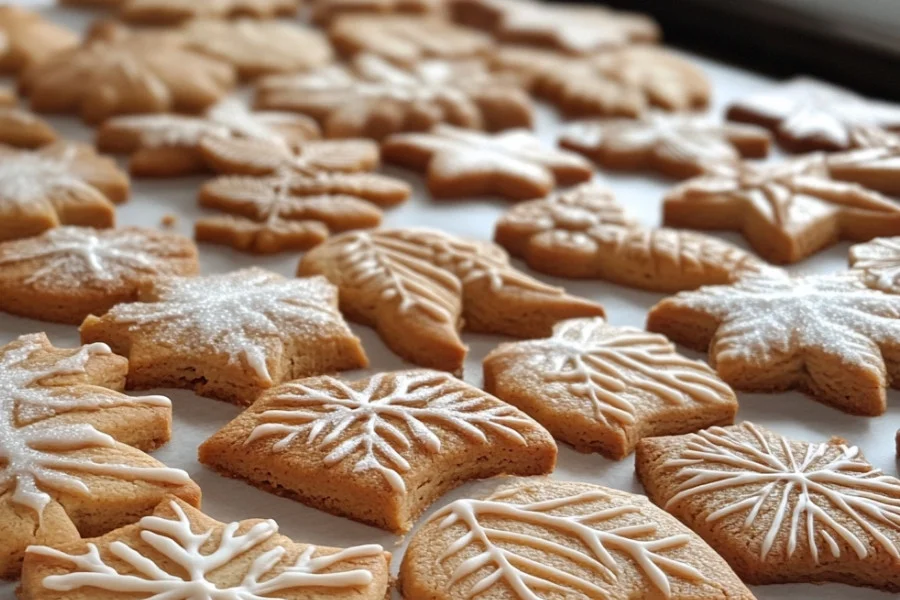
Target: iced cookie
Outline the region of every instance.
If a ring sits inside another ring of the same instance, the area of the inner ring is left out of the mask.
[[[466,498],[454,502],[439,510],[414,534],[400,568],[399,589],[406,600],[464,600],[476,597],[485,600],[564,598],[568,600],[590,600],[602,598],[665,598],[671,600],[755,600],[728,565],[706,543],[671,516],[651,504],[645,497],[590,484],[539,479],[510,485],[483,499]]]
[[[756,585],[797,582],[837,582],[900,592],[900,480],[883,474],[866,461],[859,449],[838,438],[819,444],[790,439],[748,422],[732,427],[718,427],[688,435],[642,439],[637,448],[636,470],[651,499],[695,531],[729,562],[743,581]]]
[[[282,16],[291,16],[297,11],[299,0],[99,0],[103,4],[120,6],[119,15],[124,19],[133,23],[156,25],[169,25],[200,18],[227,18],[246,17],[258,19],[271,19]],[[65,4],[95,5],[98,0],[63,0]]]
[[[446,5],[446,0],[312,0],[311,12],[313,21],[320,24],[327,24],[339,16],[349,13],[379,14],[392,13],[398,13],[414,15],[423,15],[441,13]]]
[[[504,475],[537,475],[552,472],[558,451],[549,433],[527,415],[447,373],[419,370],[378,374],[356,382],[344,382],[327,376],[291,382],[267,391],[250,408],[199,447],[200,461],[224,474],[249,481],[252,485],[302,501],[310,506],[399,533],[410,531],[416,518],[439,497],[468,480]]]
[[[900,238],[894,237],[892,238],[877,238],[869,242],[852,246],[849,253],[849,261],[851,270],[860,274],[863,280],[869,287],[891,294],[900,294]]]
[[[221,177],[205,184],[200,190],[199,201],[201,206],[219,210],[225,214],[197,219],[194,236],[199,241],[228,245],[240,250],[261,254],[267,254],[290,250],[307,250],[326,240],[331,234],[356,229],[368,229],[378,226],[382,219],[381,206],[393,206],[406,200],[411,193],[410,186],[401,180],[377,174],[322,173],[314,176],[292,174],[278,175],[265,178],[247,177]]]
[[[121,116],[106,120],[97,131],[97,146],[104,151],[131,154],[129,166],[132,173],[137,176],[170,177],[204,172],[208,169],[200,147],[201,140],[208,137],[249,139],[284,144],[296,143],[318,138],[320,133],[317,124],[307,117],[290,113],[265,111],[255,112],[248,110],[242,102],[232,99],[226,99],[209,108],[203,116],[196,117],[172,114]]]
[[[38,151],[16,150],[7,146],[0,146],[0,241],[32,236],[60,225],[81,225],[101,228],[114,226],[115,218],[114,204],[124,202],[129,194],[129,179],[111,159],[98,155],[91,146],[67,142],[60,142],[45,147]]]
[[[78,325],[90,314],[101,315],[117,304],[137,300],[140,284],[149,278],[165,275],[196,275],[199,271],[197,249],[191,241],[176,234],[132,227],[120,229],[99,230],[91,228],[66,226],[52,229],[39,236],[0,243],[0,311],[36,319]]]
[[[843,152],[830,154],[825,159],[829,173],[836,179],[857,183],[874,190],[893,195],[900,194],[900,136],[891,134],[879,140],[876,146]]]
[[[546,285],[516,270],[502,249],[492,243],[472,241],[429,229],[395,229],[345,233],[330,239],[304,255],[297,272],[302,275],[323,274],[339,288],[342,312],[351,320],[375,327],[388,346],[403,358],[418,365],[456,373],[461,371],[467,350],[460,338],[460,330],[527,337],[547,336],[556,322],[570,318],[604,315],[602,307],[595,303],[568,295],[562,289]]]
[[[593,176],[593,169],[589,161],[572,152],[546,147],[529,131],[518,129],[492,135],[445,125],[439,125],[429,132],[396,134],[385,139],[382,145],[382,157],[386,162],[426,172],[429,191],[435,198],[461,198],[484,195],[497,195],[513,200],[521,200],[545,196],[558,186],[564,186],[587,181]]]
[[[54,348],[43,333],[22,336],[0,348],[0,532],[0,578],[17,577],[26,547],[36,543],[64,543],[86,536],[98,535],[139,519],[170,493],[192,504],[199,504],[200,490],[183,470],[170,469],[146,454],[170,440],[171,404],[167,398],[159,396],[130,397],[122,394],[128,361],[112,353],[106,344],[91,344],[75,349]]]
[[[402,131],[427,131],[440,122],[460,127],[493,131],[532,125],[533,109],[529,96],[512,77],[493,74],[478,60],[450,61],[439,59],[424,60],[407,67],[396,66],[376,55],[360,54],[346,66],[330,66],[304,74],[271,77],[262,81],[257,91],[256,106],[263,109],[290,110],[310,115],[320,122],[327,138],[366,137],[377,139]]]
[[[297,543],[279,533],[279,525],[272,520],[256,519],[226,524],[215,520],[180,500],[167,500],[158,505],[152,515],[98,538],[29,548],[26,557],[20,594],[26,600],[111,600],[128,597],[152,598],[243,599],[279,598],[286,600],[385,600],[390,586],[389,554],[376,544],[341,549]]]
[[[191,389],[199,394],[248,406],[259,393],[283,381],[308,376],[367,366],[367,359],[359,341],[351,332],[337,309],[337,289],[323,278],[288,279],[256,267],[224,274],[192,278],[172,276],[156,278],[141,286],[137,303],[118,305],[101,317],[89,316],[81,326],[82,341],[106,341],[119,353],[130,358],[128,383],[131,388],[173,387]]]
[[[746,276],[730,286],[711,286],[669,297],[652,308],[648,316],[648,329],[665,335],[675,342],[699,351],[708,350],[710,361],[724,381],[737,390],[752,392],[776,392],[796,388],[820,401],[851,414],[873,416],[883,414],[886,408],[885,388],[900,381],[900,361],[900,297],[871,289],[855,273],[794,277],[772,270]]]
[[[55,53],[72,49],[78,45],[80,39],[76,33],[45,19],[39,14],[14,5],[0,6],[0,73],[17,73],[28,67],[40,63]]]
[[[58,139],[57,133],[49,123],[26,110],[22,110],[15,107],[15,98],[8,107],[0,100],[0,145],[5,145],[22,148],[33,149],[50,144]]]
[[[734,393],[706,363],[684,358],[665,337],[629,327],[615,327],[598,318],[566,320],[556,325],[551,338],[502,344],[484,359],[484,386],[486,391],[526,412],[547,428],[555,438],[572,445],[579,452],[598,452],[609,458],[619,460],[631,453],[639,440],[646,437],[693,432],[714,425],[732,424],[739,406]]]

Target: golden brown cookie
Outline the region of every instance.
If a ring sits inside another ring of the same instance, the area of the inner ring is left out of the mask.
[[[892,237],[890,238],[877,238],[865,243],[852,246],[849,253],[849,263],[852,270],[860,274],[863,281],[870,287],[890,294],[900,294],[900,237]]]
[[[591,180],[593,169],[589,161],[572,152],[546,147],[529,131],[518,129],[492,135],[440,124],[429,132],[403,133],[390,136],[382,142],[382,157],[386,162],[426,172],[429,191],[435,198],[462,198],[471,196],[496,195],[512,200],[521,200],[546,196],[558,186],[564,186]]]
[[[169,25],[200,18],[239,18],[271,19],[281,16],[291,16],[297,11],[299,0],[98,0],[106,4],[114,4],[120,7],[119,13],[122,18],[133,23],[157,25]],[[97,0],[62,0],[68,4],[96,4]]]
[[[486,391],[519,408],[542,424],[558,439],[571,445],[580,452],[598,452],[609,458],[621,460],[631,453],[639,440],[646,437],[694,432],[710,426],[732,424],[739,405],[734,393],[706,363],[684,358],[665,337],[630,327],[615,327],[597,317],[564,321],[556,325],[551,338],[506,343],[493,350],[484,360],[484,387]]]
[[[635,468],[651,499],[696,531],[729,563],[746,583],[757,584],[800,582],[836,582],[900,592],[900,480],[883,474],[866,461],[860,450],[837,438],[823,444],[792,440],[747,421],[734,427],[717,427],[694,434],[644,439],[638,445]]]
[[[311,177],[294,174],[275,175],[267,178],[245,177],[220,177],[202,186],[199,196],[199,205],[219,210],[226,214],[197,219],[194,235],[198,241],[229,245],[239,250],[262,254],[276,253],[287,250],[306,250],[324,241],[333,233],[357,229],[366,229],[378,226],[383,218],[379,206],[392,206],[406,200],[411,193],[410,186],[401,180],[375,174],[322,173]]]
[[[554,470],[557,448],[549,433],[521,411],[446,373],[424,370],[381,373],[366,379],[346,383],[329,376],[291,382],[268,391],[247,410],[200,446],[199,461],[226,475],[247,480],[255,486],[293,498],[313,507],[399,533],[410,531],[416,518],[439,497],[468,480],[504,475],[540,475]]]
[[[184,471],[168,468],[147,454],[169,440],[172,416],[170,400],[160,396],[129,397],[121,393],[128,368],[126,359],[113,355],[106,344],[91,344],[75,349],[54,348],[43,333],[21,336],[0,349],[0,567],[0,578],[17,577],[25,550],[31,544],[64,543],[86,536],[99,535],[138,519],[171,493],[195,505],[200,501],[200,489]]]
[[[39,14],[14,5],[0,6],[0,73],[17,73],[28,67],[40,63],[57,52],[71,50],[79,44],[78,34],[64,27],[46,20]]]
[[[315,122],[306,117],[290,113],[269,111],[251,112],[240,100],[226,99],[210,107],[202,117],[169,114],[120,116],[106,120],[97,131],[97,147],[105,151],[131,154],[129,169],[135,176],[170,177],[206,172],[208,168],[200,148],[201,141],[207,137],[250,139],[283,144],[298,143],[319,137],[320,131]]]
[[[67,142],[57,142],[38,151],[22,151],[0,145],[0,241],[32,236],[62,224],[98,227],[112,227],[115,221],[114,203],[124,202],[129,194],[129,179],[111,159],[98,155],[91,146]]]
[[[28,548],[20,593],[23,600],[111,600],[128,596],[146,598],[280,598],[286,600],[385,600],[390,586],[389,554],[379,545],[366,545],[340,549],[297,543],[279,533],[279,525],[272,520],[255,519],[227,524],[215,520],[182,501],[171,499],[159,504],[151,516],[98,538]]]
[[[319,24],[327,24],[339,16],[348,13],[382,14],[389,13],[400,13],[414,15],[440,14],[444,9],[447,0],[311,0],[311,16],[313,21]]]
[[[698,536],[642,496],[589,484],[538,479],[507,485],[485,499],[461,498],[438,511],[414,534],[400,568],[399,587],[406,600],[464,600],[478,596],[479,600],[540,599],[591,600],[605,598],[664,598],[670,600],[754,600],[753,594],[744,586],[728,565]]]
[[[261,176],[288,173],[313,176],[319,173],[350,173],[372,171],[379,166],[379,149],[377,144],[369,140],[357,139],[283,142],[263,139],[206,137],[201,140],[200,149],[207,166],[219,174]]]
[[[533,108],[530,98],[514,78],[493,73],[479,60],[451,61],[436,59],[420,61],[407,67],[396,66],[377,55],[359,54],[346,66],[330,66],[304,74],[271,77],[262,81],[257,90],[256,106],[265,109],[296,111],[312,116],[321,124],[326,136],[331,138],[366,137],[377,139],[402,131],[427,131],[440,122],[460,127],[493,131],[519,127],[530,128],[533,120]]]
[[[22,148],[33,149],[52,143],[58,139],[57,133],[49,123],[26,110],[22,110],[15,107],[15,99],[9,107],[0,107],[0,144]]]
[[[337,309],[337,289],[323,278],[287,279],[257,267],[223,274],[200,277],[159,277],[146,282],[140,288],[138,302],[118,305],[101,317],[87,317],[80,329],[83,341],[107,341],[118,353],[130,357],[128,384],[133,389],[168,387],[191,389],[199,394],[248,406],[259,393],[281,382],[295,378],[367,366],[367,359],[359,341],[351,332]]]
[[[860,184],[870,189],[893,195],[900,194],[900,141],[900,137],[889,133],[889,137],[882,137],[875,146],[844,152],[829,154],[826,158],[826,162],[829,172],[833,178]]]
[[[869,288],[856,273],[794,277],[771,270],[744,277],[732,285],[703,287],[696,291],[683,292],[659,302],[648,314],[648,330],[661,333],[675,342],[699,351],[708,350],[710,362],[724,380],[737,390],[752,392],[771,392],[799,389],[817,400],[851,414],[872,416],[883,414],[886,408],[885,387],[900,382],[900,297]]]
[[[546,285],[512,268],[505,252],[495,244],[467,240],[430,229],[396,229],[345,233],[330,239],[304,255],[298,269],[300,275],[323,274],[340,289],[340,306],[347,318],[376,328],[387,345],[403,358],[421,366],[457,373],[461,371],[467,350],[460,337],[460,330],[526,337],[548,336],[558,321],[576,317],[603,316],[603,308],[596,303],[568,295],[562,289]]]

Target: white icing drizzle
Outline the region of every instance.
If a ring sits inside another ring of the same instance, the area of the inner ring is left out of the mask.
[[[50,418],[56,415],[79,412],[94,412],[113,407],[135,405],[170,407],[169,399],[161,396],[130,397],[107,389],[85,384],[58,386],[47,380],[63,376],[84,374],[91,357],[110,355],[111,349],[105,344],[87,344],[70,356],[56,359],[50,364],[42,355],[47,339],[41,334],[22,336],[0,350],[0,465],[0,494],[12,491],[11,502],[32,509],[40,516],[52,499],[50,491],[89,496],[90,490],[78,475],[84,474],[178,485],[188,484],[191,480],[184,471],[162,467],[140,467],[96,460],[66,453],[89,448],[115,448],[117,441],[89,424],[55,424]]]
[[[410,458],[415,457],[413,446],[432,454],[441,453],[441,439],[436,432],[452,430],[475,444],[490,444],[489,433],[525,445],[526,440],[522,432],[535,429],[537,424],[514,408],[487,395],[447,374],[429,371],[414,371],[403,373],[381,373],[371,377],[361,392],[335,378],[327,378],[315,388],[302,383],[289,383],[281,387],[272,400],[288,404],[290,408],[265,410],[259,417],[261,422],[252,431],[246,443],[273,436],[281,437],[272,446],[273,451],[286,451],[299,436],[305,436],[305,443],[328,452],[323,464],[329,466],[355,459],[354,472],[378,471],[395,492],[405,496],[407,491],[402,475],[411,469]]]
[[[690,440],[678,457],[665,462],[662,466],[675,469],[680,482],[666,505],[667,509],[696,496],[706,499],[714,510],[707,514],[706,521],[713,522],[746,513],[742,528],[749,529],[760,522],[765,532],[760,541],[760,559],[765,560],[780,541],[788,558],[804,545],[818,565],[823,552],[836,559],[841,556],[841,547],[836,538],[862,560],[880,549],[900,561],[900,545],[895,541],[900,530],[900,480],[884,475],[861,458],[857,447],[794,442],[749,423],[730,428],[716,427],[691,435]],[[724,492],[723,501],[717,498],[717,492]],[[735,496],[731,488],[741,488]]]
[[[869,286],[888,293],[900,293],[900,237],[878,238],[867,243],[853,246],[850,252],[850,260],[852,269],[863,273],[864,279]]]
[[[278,533],[278,524],[267,519],[238,534],[242,524],[235,522],[196,533],[188,516],[179,504],[173,501],[169,505],[175,513],[173,520],[150,515],[139,522],[141,540],[148,549],[134,548],[121,541],[113,541],[102,554],[96,544],[89,542],[85,554],[73,555],[45,546],[30,546],[27,552],[68,563],[75,569],[63,574],[46,576],[41,583],[48,590],[67,592],[88,588],[132,594],[143,594],[147,600],[247,600],[279,597],[272,595],[305,588],[366,588],[375,580],[371,572],[363,567],[334,569],[342,563],[377,558],[384,554],[380,545],[362,545],[315,557],[319,548],[308,545],[293,563],[283,564],[290,548],[279,544],[262,551]],[[257,555],[247,564],[245,576],[235,585],[224,587],[211,575],[237,560],[243,560],[248,552]],[[158,565],[156,556],[165,557],[166,565]]]

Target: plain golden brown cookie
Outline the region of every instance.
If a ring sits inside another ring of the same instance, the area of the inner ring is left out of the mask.
[[[671,516],[651,504],[645,497],[590,484],[534,479],[507,485],[485,499],[459,499],[436,512],[413,536],[400,568],[399,589],[406,600],[463,600],[477,596],[481,600],[506,600],[512,598],[564,598],[568,600],[591,600],[599,598],[666,598],[672,600],[755,600],[753,596],[724,561],[706,543]]]
[[[636,470],[651,499],[703,537],[734,569],[745,582],[756,585],[797,582],[836,582],[900,592],[900,480],[884,474],[867,462],[860,450],[837,438],[823,444],[792,440],[747,421],[734,427],[718,427],[688,435],[642,439],[637,448]]]
[[[43,333],[22,336],[0,348],[0,434],[3,462],[0,466],[0,578],[17,578],[26,547],[33,544],[65,543],[86,536],[100,535],[149,514],[158,502],[171,493],[196,506],[200,501],[200,489],[184,471],[169,468],[146,454],[169,441],[172,417],[170,400],[160,396],[130,397],[122,394],[128,365],[124,358],[113,355],[106,344],[91,344],[75,349],[54,348]]]
[[[390,587],[389,554],[379,545],[364,545],[341,549],[297,543],[279,533],[278,524],[272,520],[255,519],[227,524],[215,520],[182,501],[171,499],[161,502],[152,514],[131,525],[98,538],[29,548],[19,593],[22,600],[116,600],[135,595],[180,598],[196,597],[277,598],[288,600],[384,600]]]
[[[380,165],[379,146],[371,140],[357,139],[296,141],[292,143],[255,138],[224,138],[207,136],[201,140],[200,151],[207,166],[218,174],[260,176],[292,173],[314,177],[317,173],[352,173],[373,171]]]
[[[58,134],[48,122],[30,112],[15,107],[15,98],[13,97],[9,107],[0,102],[0,145],[5,145],[22,148],[35,149],[50,144],[58,139]]]
[[[45,19],[39,14],[14,5],[0,6],[0,73],[17,73],[28,67],[40,63],[57,52],[70,50],[79,44],[79,38],[76,33]]]
[[[539,475],[551,472],[555,465],[557,448],[549,433],[521,411],[446,373],[424,370],[382,373],[349,383],[328,376],[290,382],[266,392],[247,410],[200,446],[199,461],[226,475],[241,478],[258,487],[299,500],[311,506],[398,533],[410,531],[416,518],[441,495],[469,480],[502,475]]]

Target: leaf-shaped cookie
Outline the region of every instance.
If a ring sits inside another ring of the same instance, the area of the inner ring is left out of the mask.
[[[262,139],[250,139],[206,137],[200,143],[201,152],[208,166],[218,173],[238,175],[269,175],[278,172],[294,172],[305,175],[312,175],[322,172],[348,172],[371,171],[377,168],[379,161],[378,145],[368,140],[353,139],[341,140],[319,140],[288,143]]]
[[[420,365],[453,372],[461,371],[467,349],[458,336],[463,325],[470,331],[532,337],[549,335],[555,322],[579,316],[603,316],[603,308],[592,302],[567,295],[564,290],[546,285],[514,269],[502,249],[492,243],[471,241],[429,229],[397,229],[347,233],[334,237],[305,255],[298,269],[299,274],[323,274],[339,287],[341,308],[348,318],[375,327],[388,345],[403,358]]]

